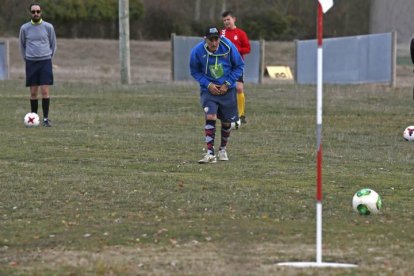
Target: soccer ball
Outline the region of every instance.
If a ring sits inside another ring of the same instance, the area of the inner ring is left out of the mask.
[[[231,127],[232,131],[233,129],[236,130],[240,128],[241,126],[241,121],[239,118],[238,121],[234,122],[231,122]]]
[[[24,118],[24,123],[26,127],[35,127],[39,125],[40,119],[39,121],[39,116],[35,113],[29,112],[31,113],[27,113]]]
[[[414,126],[409,126],[404,130],[403,135],[404,139],[407,141],[414,141]]]
[[[378,214],[382,206],[382,203],[381,198],[378,193],[373,190],[368,188],[364,188],[356,192],[354,196],[353,197],[352,203],[353,207],[354,210],[361,215]]]

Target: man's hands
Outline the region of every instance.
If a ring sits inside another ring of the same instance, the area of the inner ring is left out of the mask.
[[[210,83],[208,87],[209,92],[214,95],[223,95],[227,93],[228,90],[228,86],[225,82],[223,85],[219,85],[211,83]]]

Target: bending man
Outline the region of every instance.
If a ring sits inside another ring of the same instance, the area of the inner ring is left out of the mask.
[[[190,71],[195,80],[199,82],[200,88],[200,102],[205,114],[205,123],[204,130],[207,147],[207,152],[203,158],[198,161],[200,164],[217,162],[214,146],[216,130],[216,119],[221,120],[221,138],[218,156],[219,160],[224,161],[229,160],[226,149],[231,130],[231,123],[238,121],[238,116],[236,92],[236,82],[243,73],[244,62],[237,49],[229,40],[224,37],[220,37],[219,30],[215,27],[208,27],[205,33],[205,39],[193,48],[190,57]]]

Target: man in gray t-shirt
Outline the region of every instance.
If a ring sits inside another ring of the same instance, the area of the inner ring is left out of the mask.
[[[19,36],[20,50],[23,58],[26,64],[26,87],[30,87],[30,98],[31,112],[38,113],[38,91],[40,87],[42,98],[43,126],[48,127],[52,126],[48,117],[50,101],[49,90],[49,85],[53,85],[53,80],[52,59],[56,51],[56,37],[53,25],[43,20],[41,8],[39,4],[30,4],[29,9],[31,16],[31,20],[21,26]]]

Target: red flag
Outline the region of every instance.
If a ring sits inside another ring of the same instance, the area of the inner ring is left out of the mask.
[[[322,7],[323,13],[325,13],[332,7],[334,3],[333,4],[333,0],[319,0],[319,4],[320,3]]]

